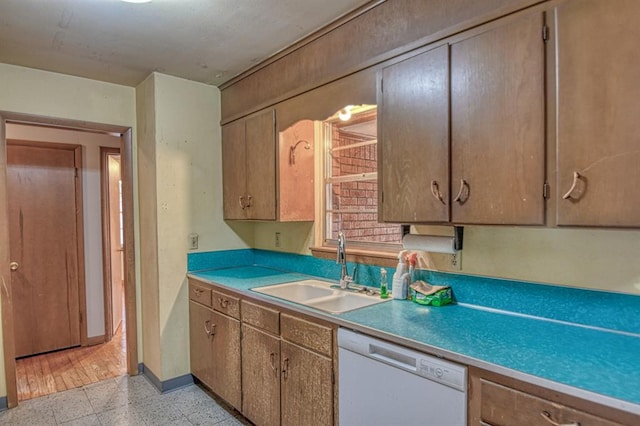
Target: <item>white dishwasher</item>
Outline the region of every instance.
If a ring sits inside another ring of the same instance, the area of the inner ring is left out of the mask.
[[[431,356],[345,329],[339,328],[338,333],[339,359],[338,390],[339,394],[339,426],[346,426],[409,426],[414,425],[437,426],[464,426],[467,422],[467,372],[465,367]]]

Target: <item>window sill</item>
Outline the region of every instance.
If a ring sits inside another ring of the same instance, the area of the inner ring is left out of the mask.
[[[401,249],[395,250],[370,250],[358,248],[347,248],[346,252],[347,256],[347,261],[363,264],[376,265],[386,267],[395,267],[397,263],[398,253]],[[313,256],[318,258],[335,260],[336,257],[337,247],[323,246],[321,247],[310,247]]]

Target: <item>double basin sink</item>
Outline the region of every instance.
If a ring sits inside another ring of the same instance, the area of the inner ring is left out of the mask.
[[[381,299],[379,295],[375,295],[365,294],[356,290],[350,290],[340,289],[335,283],[319,280],[309,279],[304,280],[274,285],[252,288],[253,291],[265,294],[292,302],[300,304],[334,314],[338,314],[376,304],[390,300],[391,299]]]

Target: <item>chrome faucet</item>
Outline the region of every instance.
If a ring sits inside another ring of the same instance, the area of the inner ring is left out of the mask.
[[[339,281],[341,289],[348,289],[349,284],[353,282],[353,278],[348,275],[346,256],[346,238],[343,232],[341,230],[338,234],[337,251],[337,256],[336,263],[342,264],[340,281]]]

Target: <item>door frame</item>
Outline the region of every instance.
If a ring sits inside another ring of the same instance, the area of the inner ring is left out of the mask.
[[[78,281],[78,305],[80,318],[79,329],[79,338],[81,346],[88,346],[88,340],[86,297],[85,255],[84,234],[84,221],[83,184],[82,179],[83,165],[82,161],[83,147],[79,145],[37,141],[9,139],[5,138],[6,145],[33,147],[39,147],[69,151],[73,151],[74,157],[74,167],[76,168],[79,178],[74,179],[75,195],[75,205],[77,263],[78,269],[77,273]]]
[[[113,328],[112,330],[113,316],[112,281],[112,273],[111,265],[112,261],[111,240],[111,225],[110,221],[111,215],[111,202],[109,193],[110,185],[109,156],[115,154],[120,155],[120,148],[105,147],[100,146],[100,172],[102,236],[103,264],[103,281],[105,320],[105,328],[104,341],[109,342],[113,337]]]
[[[88,122],[79,120],[53,118],[28,114],[0,111],[0,234],[9,235],[6,171],[6,121],[24,124],[58,127],[74,130],[115,133],[120,134],[121,171],[123,207],[124,235],[125,246],[124,251],[125,298],[127,374],[138,375],[136,278],[134,196],[134,169],[132,127]],[[7,238],[0,238],[0,290],[2,313],[3,348],[8,408],[18,406],[15,361],[14,328],[13,307],[10,281],[9,258],[9,243]]]

